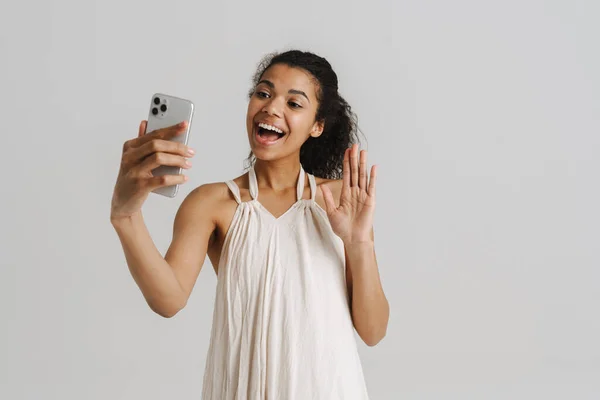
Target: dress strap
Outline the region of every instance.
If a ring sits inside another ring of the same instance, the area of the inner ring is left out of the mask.
[[[311,174],[307,174],[308,176],[310,186],[311,194],[311,200],[314,201],[316,196],[316,184],[315,177]]]
[[[298,201],[302,199],[304,190],[305,178],[306,173],[305,172],[302,166],[300,166],[300,173],[298,178],[297,189],[297,199]]]
[[[258,185],[256,175],[254,168],[254,166],[251,166],[249,172],[249,188],[250,194],[253,200],[256,200],[258,196]]]
[[[235,199],[238,204],[241,204],[241,199],[239,187],[237,185],[233,180],[230,180],[225,182],[231,191]]]

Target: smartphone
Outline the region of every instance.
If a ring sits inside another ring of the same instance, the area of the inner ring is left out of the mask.
[[[155,93],[152,97],[147,121],[146,134],[150,133],[158,129],[164,128],[175,125],[183,121],[187,121],[187,127],[185,132],[174,137],[170,140],[182,143],[187,145],[194,111],[194,105],[191,101],[162,93]],[[180,167],[162,165],[152,170],[153,176],[174,175],[181,174],[183,169]],[[154,193],[173,198],[178,194],[179,185],[173,185],[171,186],[161,187],[153,190]]]

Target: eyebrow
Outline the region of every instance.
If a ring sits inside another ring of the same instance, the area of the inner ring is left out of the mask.
[[[290,89],[288,92],[288,93],[301,95],[305,97],[310,104],[310,101],[305,92],[295,89]],[[274,89],[275,86],[271,81],[267,80],[261,80],[257,85],[257,86],[262,83],[266,84],[268,86],[272,89]]]

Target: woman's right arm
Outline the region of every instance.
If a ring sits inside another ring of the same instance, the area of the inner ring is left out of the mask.
[[[172,242],[164,259],[157,249],[148,231],[140,212],[128,218],[115,220],[112,223],[120,239],[130,272],[151,309],[158,314],[166,318],[172,317],[186,305],[206,257],[209,243],[217,225],[211,215],[215,205],[211,191],[212,184],[201,186],[190,193],[182,203],[175,217]]]
[[[187,169],[186,158],[193,155],[184,144],[169,140],[185,131],[185,123],[151,132],[145,133],[147,121],[141,121],[137,138],[125,141],[121,163],[111,202],[111,213],[110,220],[118,235],[124,251],[129,270],[151,309],[163,317],[171,317],[185,306],[189,294],[206,256],[209,241],[216,226],[214,219],[211,215],[214,201],[211,192],[213,185],[204,185],[191,192],[182,203],[176,217],[173,241],[167,257],[163,258],[151,238],[143,219],[141,209],[143,204],[151,191],[159,187],[185,183],[184,175],[153,176],[152,170],[161,165],[178,166]]]

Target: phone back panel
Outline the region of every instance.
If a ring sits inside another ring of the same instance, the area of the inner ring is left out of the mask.
[[[146,129],[146,134],[154,131],[160,129],[175,125],[183,121],[188,121],[186,132],[178,135],[169,140],[182,143],[187,145],[194,111],[194,106],[192,102],[188,100],[160,93],[155,93],[151,99],[149,110],[148,121]],[[166,166],[162,165],[151,171],[154,176],[173,175],[182,174],[183,167]],[[178,191],[179,185],[156,188],[153,192],[159,194],[169,197],[175,197]]]

